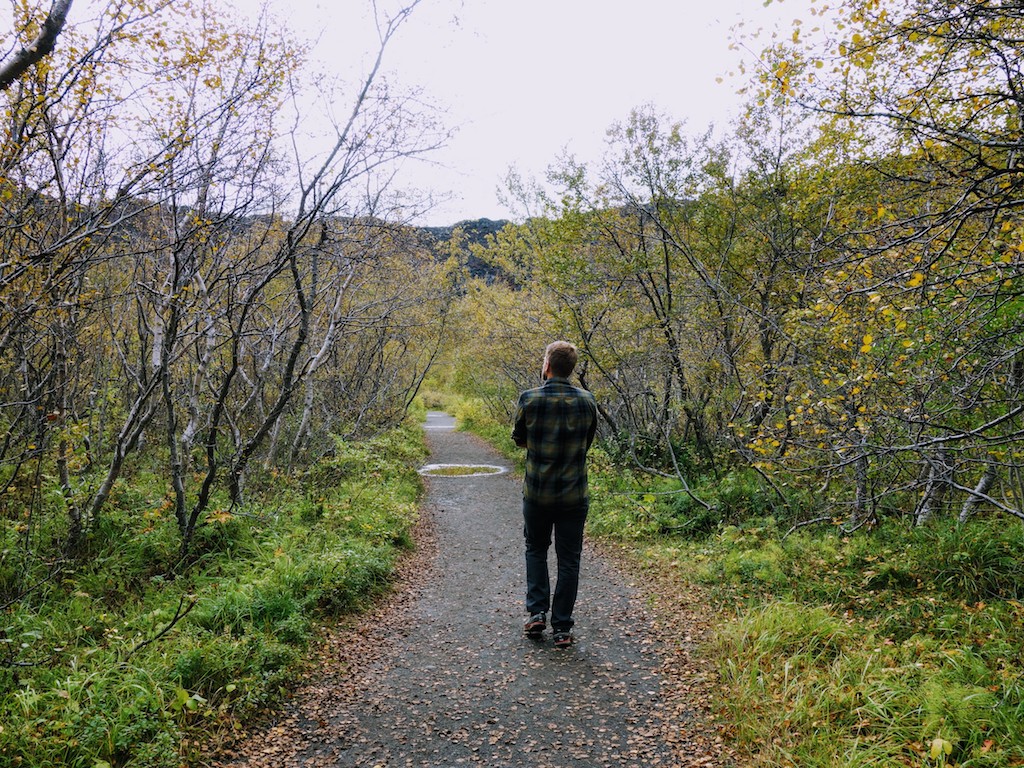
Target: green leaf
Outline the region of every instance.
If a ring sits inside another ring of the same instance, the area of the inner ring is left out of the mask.
[[[175,693],[174,698],[170,703],[171,709],[178,711],[185,707],[190,698],[190,696],[188,692],[182,688],[178,688]]]

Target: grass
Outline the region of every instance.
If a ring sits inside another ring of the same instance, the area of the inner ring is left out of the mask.
[[[734,736],[753,766],[803,766],[932,765],[993,766],[1024,765],[1024,683],[1020,671],[1024,657],[1024,607],[1019,601],[1024,585],[1024,539],[1018,523],[1004,520],[979,521],[963,529],[947,520],[924,530],[890,528],[849,537],[825,530],[782,538],[771,520],[725,528],[705,541],[661,540],[644,542],[645,557],[703,585],[715,598],[723,619],[710,652],[719,660],[723,719],[732,725]]]
[[[395,558],[410,545],[421,484],[416,470],[426,454],[419,429],[411,425],[359,446],[337,443],[332,452],[302,474],[252,477],[249,502],[244,509],[211,515],[196,537],[196,560],[187,568],[176,568],[178,533],[158,476],[139,471],[118,489],[116,505],[105,514],[82,559],[58,569],[17,556],[15,524],[6,520],[0,567],[3,588],[30,585],[34,589],[4,614],[0,642],[0,712],[0,764],[14,766],[124,767],[169,768],[201,762],[201,745],[231,735],[241,721],[275,704],[302,671],[321,624],[361,608],[387,588]]]
[[[952,519],[940,519],[922,530],[891,523],[849,536],[829,525],[786,535],[794,509],[812,508],[812,500],[767,493],[752,471],[740,468],[714,479],[694,477],[691,497],[670,481],[640,475],[620,466],[599,446],[590,455],[592,503],[588,534],[628,543],[638,561],[662,574],[672,573],[680,590],[698,584],[718,617],[718,629],[704,653],[717,660],[720,681],[717,708],[745,765],[850,768],[861,766],[955,766],[971,768],[1024,765],[1024,530],[1018,520],[995,517],[960,526]],[[489,421],[480,403],[462,402],[455,405],[471,415],[465,424],[514,457],[505,425]]]

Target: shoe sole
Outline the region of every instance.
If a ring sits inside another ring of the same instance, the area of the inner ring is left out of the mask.
[[[525,629],[525,634],[528,638],[536,640],[543,637],[545,627],[543,624],[538,626],[527,626]]]

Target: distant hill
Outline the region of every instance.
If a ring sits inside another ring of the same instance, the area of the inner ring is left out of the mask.
[[[511,222],[504,220],[492,220],[485,218],[474,220],[465,220],[449,226],[419,228],[423,233],[435,242],[442,243],[450,241],[457,229],[461,230],[464,236],[464,246],[465,262],[471,274],[475,277],[485,278],[489,282],[499,275],[500,270],[481,261],[470,252],[469,245],[481,245],[485,243],[488,236],[496,235],[503,227]]]
[[[474,220],[465,220],[452,225],[439,227],[423,227],[422,229],[439,241],[448,241],[457,228],[462,230],[470,243],[483,244],[488,235],[494,235],[510,222],[506,220],[493,220],[486,218],[482,218]]]

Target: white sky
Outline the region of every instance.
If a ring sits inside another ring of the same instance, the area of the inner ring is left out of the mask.
[[[511,165],[526,177],[543,177],[545,169],[566,149],[583,161],[596,161],[601,155],[606,130],[614,123],[626,120],[632,108],[649,103],[698,133],[712,124],[723,130],[741,107],[737,81],[726,77],[748,53],[729,49],[730,28],[743,21],[747,29],[780,25],[788,32],[793,17],[809,21],[809,0],[681,0],[423,0],[387,50],[384,68],[401,83],[422,86],[432,101],[446,108],[448,123],[459,130],[446,148],[432,157],[434,163],[402,168],[409,186],[430,187],[453,197],[427,214],[421,224],[442,225],[473,218],[512,218],[514,213],[500,206],[496,193]],[[376,45],[369,24],[369,0],[267,0],[271,12],[282,17],[300,38],[320,38],[314,54],[326,68],[355,77]],[[232,0],[238,8],[255,14],[262,0]]]

